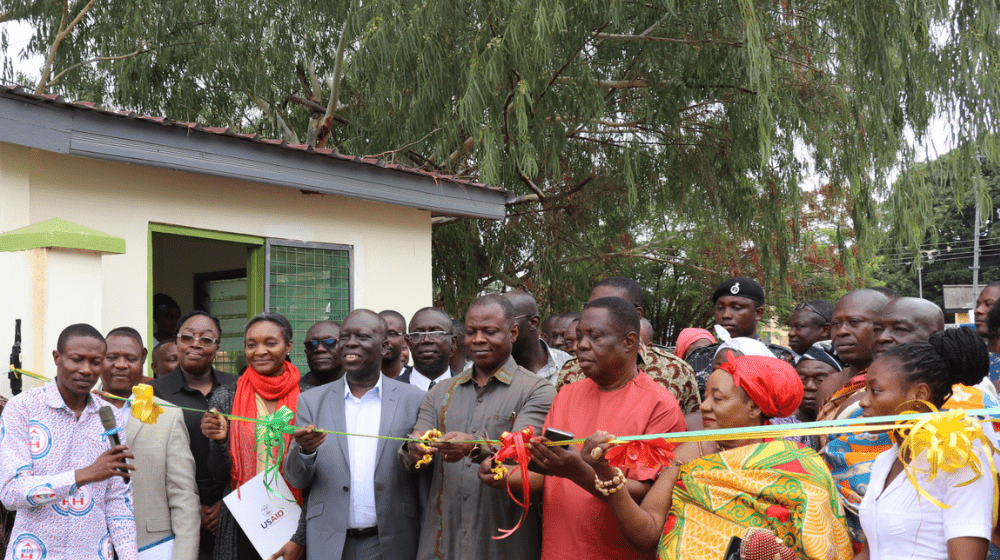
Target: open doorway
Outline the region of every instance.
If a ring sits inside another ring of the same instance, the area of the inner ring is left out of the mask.
[[[263,250],[263,240],[214,232],[199,230],[191,230],[163,226],[151,229],[151,292],[169,295],[179,305],[182,314],[195,309],[206,311],[220,320],[222,329],[219,351],[214,365],[217,369],[235,374],[241,373],[246,366],[243,348],[243,328],[248,318],[261,310],[260,297],[253,289],[254,283],[247,279],[262,276],[261,271],[255,271],[255,256]],[[151,344],[155,342],[150,334]]]
[[[214,364],[217,369],[239,375],[246,368],[243,329],[248,319],[266,309],[286,316],[292,325],[294,343],[289,359],[304,372],[307,365],[301,342],[310,326],[320,320],[342,321],[353,307],[352,272],[352,246],[269,238],[150,223],[150,276],[149,341],[153,347],[152,296],[158,293],[169,295],[178,303],[182,314],[194,309],[204,310],[220,320],[222,327],[220,350]]]

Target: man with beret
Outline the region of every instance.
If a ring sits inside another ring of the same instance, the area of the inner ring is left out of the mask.
[[[712,296],[715,312],[715,321],[727,331],[731,338],[744,337],[759,339],[757,332],[757,324],[763,317],[765,298],[764,288],[753,279],[742,277],[734,277],[723,282],[717,287]],[[705,383],[712,371],[712,363],[720,342],[708,345],[689,352],[685,359],[694,368],[700,391],[704,392]],[[793,355],[789,349],[780,345],[767,344],[768,349],[778,358],[790,362]]]

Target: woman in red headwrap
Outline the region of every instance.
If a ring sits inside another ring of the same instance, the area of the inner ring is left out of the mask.
[[[656,550],[660,559],[731,557],[726,553],[735,547],[736,558],[793,559],[850,559],[853,555],[837,492],[826,465],[812,449],[783,439],[747,439],[726,441],[681,443],[675,450],[677,462],[664,470],[639,505],[627,492],[612,492],[607,498],[624,533],[639,548]],[[710,375],[701,409],[705,429],[725,429],[767,425],[770,419],[789,416],[798,408],[803,396],[803,385],[793,366],[779,359],[757,356],[731,357]],[[596,470],[598,487],[609,487],[605,480],[614,480],[615,471],[602,456],[614,436],[600,431],[589,437],[581,454]],[[742,549],[732,543],[742,539]]]

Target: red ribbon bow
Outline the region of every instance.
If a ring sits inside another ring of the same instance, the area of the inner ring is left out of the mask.
[[[507,486],[508,493],[514,502],[523,508],[522,516],[514,527],[510,529],[498,529],[503,535],[491,537],[498,540],[508,537],[516,531],[527,517],[530,503],[530,484],[528,470],[528,465],[532,457],[523,444],[534,436],[534,429],[531,425],[515,433],[505,432],[500,437],[501,448],[494,457],[494,462],[499,463],[511,458],[517,462],[522,478],[523,501],[518,499]]]
[[[660,466],[669,466],[674,458],[673,444],[668,443],[662,438],[648,440],[629,441],[611,448],[604,454],[609,465],[625,469],[633,469],[641,466],[649,468]]]

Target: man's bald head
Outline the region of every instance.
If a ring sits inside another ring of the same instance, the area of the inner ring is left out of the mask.
[[[874,353],[876,358],[892,347],[912,342],[927,342],[932,334],[944,330],[944,314],[940,307],[932,302],[925,299],[909,297],[902,297],[889,302],[880,312],[875,322],[874,332],[876,339]]]
[[[519,334],[513,345],[512,352],[516,361],[523,366],[527,363],[528,357],[532,351],[540,351],[541,347],[538,341],[540,337],[540,322],[536,300],[532,295],[523,291],[512,291],[501,294],[503,298],[510,302],[515,312],[515,323],[518,327]]]
[[[516,316],[538,316],[539,313],[537,303],[534,297],[528,293],[523,291],[511,291],[502,294],[514,307]]]
[[[871,364],[875,343],[874,324],[876,319],[889,300],[887,296],[875,290],[865,288],[850,292],[840,299],[834,309],[831,332],[833,344],[838,354],[844,362],[859,371],[866,368]]]

